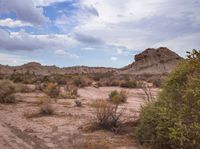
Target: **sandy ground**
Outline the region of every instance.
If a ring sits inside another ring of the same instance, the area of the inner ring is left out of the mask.
[[[92,142],[95,143],[99,142],[109,144],[117,149],[139,149],[141,148],[131,135],[132,135],[130,130],[122,134],[116,134],[105,130],[87,131],[83,130],[91,121],[94,117],[94,113],[95,109],[91,106],[95,99],[103,99],[108,98],[108,94],[113,90],[121,90],[121,88],[115,87],[103,87],[99,88],[87,87],[78,90],[80,97],[77,98],[82,101],[84,107],[76,107],[74,103],[74,99],[59,99],[53,106],[55,110],[55,114],[51,116],[44,116],[28,118],[24,115],[32,113],[39,111],[38,100],[41,97],[45,95],[41,93],[35,93],[17,94],[17,104],[0,104],[0,149],[79,149],[84,148],[84,143]],[[128,93],[128,99],[126,103],[120,105],[120,109],[121,108],[125,109],[124,118],[130,121],[134,121],[138,115],[138,111],[143,103],[142,94],[143,94],[142,90],[138,89],[125,89]],[[158,89],[152,89],[152,91],[155,95],[158,91]]]

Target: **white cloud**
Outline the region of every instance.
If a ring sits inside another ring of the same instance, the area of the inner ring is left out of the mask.
[[[1,19],[0,22],[0,26],[3,26],[12,28],[19,27],[32,26],[32,24],[28,23],[18,20],[14,20],[10,18],[5,18],[7,19]]]
[[[118,0],[112,1],[114,0],[83,0],[81,4],[88,6],[93,6],[98,12],[99,16],[87,19],[86,23],[81,23],[74,28],[71,32],[80,33],[87,33],[88,36],[94,36],[99,39],[103,39],[103,45],[112,45],[116,46],[123,47],[130,50],[137,49],[144,49],[158,45],[163,46],[161,43],[165,42],[167,47],[171,45],[167,41],[178,38],[181,38],[185,36],[189,36],[195,33],[200,33],[200,28],[199,26],[200,22],[199,15],[200,11],[199,6],[200,4],[193,0],[192,1],[182,0],[172,1],[174,0],[130,0],[124,1]],[[182,50],[178,50],[180,47],[180,43],[173,42],[173,49],[181,54]],[[191,49],[195,47],[194,43],[190,42],[186,42],[183,47],[186,46]],[[121,53],[123,51],[118,50],[117,53]]]
[[[119,60],[118,59],[117,57],[111,57],[110,60],[115,61]]]
[[[37,61],[35,60],[34,60],[28,57],[24,56],[16,55],[8,54],[0,53],[0,64],[7,65],[15,66],[18,65],[22,65],[22,64],[34,61]]]
[[[92,51],[96,49],[92,47],[83,47],[85,48],[81,48],[81,50],[86,51]]]
[[[32,50],[46,50],[65,49],[70,49],[73,47],[78,45],[78,42],[72,38],[66,35],[55,34],[45,35],[42,34],[38,35],[33,35],[28,33],[23,30],[22,30],[19,32],[7,32],[3,30],[0,29],[0,49],[12,51],[13,50],[23,50],[27,51]]]
[[[35,5],[32,0],[9,0],[9,2],[6,0],[0,0],[0,14],[11,13],[11,12],[16,14],[17,19],[37,25],[46,24],[44,23],[48,22],[48,18],[43,15],[43,8],[37,7]]]
[[[192,51],[190,50],[195,49],[199,50],[200,46],[200,33],[194,33],[194,34],[182,36],[165,41],[160,42],[152,46],[155,47],[166,46],[178,53],[182,56],[185,57],[186,55],[186,51]],[[192,44],[192,49],[191,47]]]
[[[71,0],[33,0],[36,6],[48,6],[54,3],[68,1],[73,1]]]
[[[72,58],[76,59],[80,57],[79,56],[75,54],[67,52],[68,51],[62,50],[56,50],[55,53],[57,56],[66,57]]]

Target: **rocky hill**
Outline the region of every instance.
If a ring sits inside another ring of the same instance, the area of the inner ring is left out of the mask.
[[[120,72],[122,74],[132,74],[136,75],[149,74],[159,75],[166,74],[170,73],[176,66],[179,61],[184,59],[172,51],[165,47],[161,47],[157,49],[149,48],[147,49],[141,53],[137,55],[135,55],[135,62],[134,62],[131,64],[122,68]]]
[[[33,62],[28,63],[20,66],[8,66],[0,65],[0,74],[24,73],[33,73],[37,75],[41,75],[62,74],[76,74],[103,73],[107,73],[124,74],[136,75],[149,74],[158,75],[167,74],[172,71],[179,61],[183,59],[178,55],[167,48],[161,47],[162,48],[155,49],[151,48],[147,49],[143,52],[137,55],[135,55],[135,60],[136,61],[131,64],[120,69],[113,68],[97,67],[78,66],[72,67],[68,67],[60,68],[56,66],[44,66],[39,63]]]

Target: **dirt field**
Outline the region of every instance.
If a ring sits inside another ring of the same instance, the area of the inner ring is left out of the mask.
[[[69,149],[82,149],[86,148],[84,144],[93,144],[97,143],[104,144],[109,144],[112,148],[121,149],[139,149],[141,148],[134,139],[131,135],[132,135],[131,129],[121,134],[116,134],[105,130],[87,131],[86,132],[84,128],[91,122],[95,115],[94,114],[95,108],[91,106],[95,99],[103,99],[108,98],[108,94],[113,90],[121,90],[121,88],[113,87],[103,87],[99,88],[88,87],[77,90],[80,96],[78,99],[82,101],[83,105],[82,107],[76,107],[73,99],[59,99],[56,103],[52,104],[55,109],[55,114],[51,116],[43,116],[28,118],[24,115],[31,113],[37,112],[39,109],[38,102],[40,97],[45,95],[42,93],[35,93],[17,94],[17,104],[0,104],[0,149]],[[143,102],[142,96],[143,92],[139,89],[125,89],[128,93],[128,99],[126,103],[120,105],[120,108],[125,108],[124,118],[128,120],[129,122],[133,121],[137,118],[140,107]],[[153,93],[156,94],[158,91],[158,89],[152,89]]]

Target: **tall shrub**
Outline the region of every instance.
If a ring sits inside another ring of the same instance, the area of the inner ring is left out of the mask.
[[[170,74],[165,83],[162,91],[159,96],[157,101],[149,104],[144,107],[141,111],[140,117],[139,124],[136,130],[136,136],[142,144],[147,144],[155,148],[177,149],[178,148],[183,149],[200,148],[200,51],[194,50],[190,54],[187,59],[178,66],[175,71]]]

